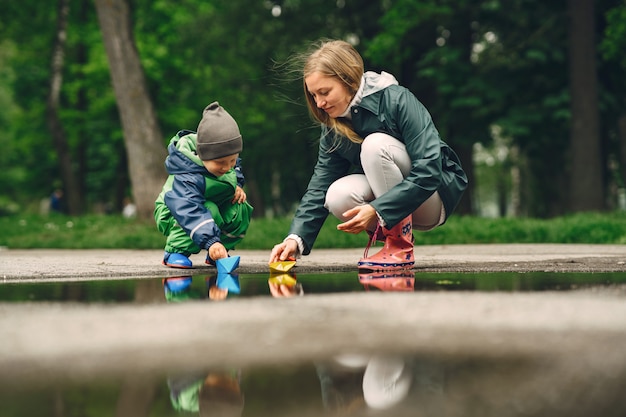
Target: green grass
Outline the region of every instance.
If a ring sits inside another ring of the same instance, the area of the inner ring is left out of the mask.
[[[584,213],[550,219],[511,218],[491,219],[466,216],[452,216],[445,225],[429,232],[414,232],[417,245],[497,243],[576,243],[599,244],[626,244],[626,212],[607,213]],[[87,215],[78,217],[60,216],[15,215],[0,218],[0,246],[16,249],[55,248],[64,249],[161,249],[166,239],[157,231],[153,221],[144,222],[126,219],[120,216]],[[287,236],[291,218],[253,219],[246,237],[237,248],[267,250]],[[316,242],[315,248],[363,248],[367,241],[367,234],[352,235],[336,231],[337,220],[329,216]]]

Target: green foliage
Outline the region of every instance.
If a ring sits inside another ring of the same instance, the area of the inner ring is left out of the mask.
[[[505,218],[493,219],[464,216],[451,217],[447,224],[425,234],[424,244],[445,244],[458,243],[462,244],[479,243],[552,243],[621,244],[626,243],[626,212],[616,212],[611,214],[597,213],[576,214],[550,219],[522,218]],[[421,234],[415,233],[416,241],[422,243]]]
[[[566,2],[544,2],[539,0],[487,1],[409,0],[362,2],[353,1],[293,0],[278,2],[218,0],[208,2],[200,0],[132,0],[133,31],[163,135],[163,147],[179,129],[195,129],[205,105],[217,99],[237,119],[244,138],[243,157],[249,195],[257,216],[289,213],[303,193],[316,160],[319,129],[310,122],[302,97],[301,80],[276,65],[321,37],[353,39],[365,59],[367,69],[390,72],[414,92],[429,109],[443,138],[456,149],[470,150],[473,143],[491,144],[490,128],[495,124],[523,153],[529,164],[522,176],[529,191],[524,197],[525,211],[536,217],[562,213],[562,186],[568,171],[566,156],[570,118],[568,86]],[[17,205],[21,211],[48,194],[60,179],[58,159],[45,123],[45,98],[49,89],[50,47],[55,36],[56,2],[27,1],[6,3],[0,24],[0,137],[1,190],[0,208]],[[82,199],[93,212],[98,205],[119,205],[129,186],[124,141],[93,1],[71,2],[63,79],[60,116],[67,134],[74,170],[81,183]],[[626,7],[620,0],[597,3],[600,76],[607,157],[617,160],[616,121],[624,111],[624,19]]]
[[[429,232],[414,232],[416,245],[470,244],[493,243],[553,243],[626,244],[626,212],[577,214],[553,219],[509,218],[492,219],[467,216],[452,216],[445,225]],[[73,217],[56,215],[44,216],[13,215],[0,218],[0,246],[17,249],[53,248],[64,249],[162,249],[166,240],[156,229],[155,224],[126,219],[120,216],[90,216]],[[242,249],[269,250],[286,236],[290,223],[290,218],[253,219],[246,237],[237,248]],[[362,248],[367,244],[368,238],[365,233],[354,235],[336,231],[337,219],[329,217],[321,231],[314,248]]]
[[[126,219],[120,216],[84,216],[78,217],[59,215],[54,214],[49,216],[26,216],[20,215],[2,218],[0,222],[3,227],[0,245],[18,248],[40,248],[81,249],[100,248],[104,249],[123,248],[154,248],[159,247],[162,236],[152,224]]]
[[[626,4],[622,3],[607,11],[606,16],[607,23],[604,38],[601,43],[601,50],[606,58],[621,60],[622,64],[622,67],[626,67],[626,58],[623,53],[626,48]]]

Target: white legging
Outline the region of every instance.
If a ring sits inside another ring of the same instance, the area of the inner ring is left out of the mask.
[[[356,206],[366,204],[388,191],[403,180],[410,173],[411,161],[404,144],[391,136],[383,133],[373,133],[365,138],[362,144],[360,157],[364,174],[353,174],[340,178],[331,185],[327,192],[325,206],[331,213],[342,221],[349,220],[341,214]],[[445,211],[440,195],[436,192],[413,212],[412,217],[413,228],[419,230],[430,230],[441,224],[445,218]]]

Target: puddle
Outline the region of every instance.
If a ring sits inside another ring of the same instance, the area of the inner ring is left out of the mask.
[[[624,367],[611,371],[580,365],[579,361],[537,360],[510,358],[485,360],[481,358],[445,358],[378,354],[370,357],[354,355],[341,355],[321,361],[285,366],[186,370],[156,374],[129,373],[117,379],[53,383],[33,389],[11,386],[7,380],[1,384],[0,401],[3,417],[34,416],[116,416],[120,417],[205,416],[253,416],[257,417],[306,416],[391,416],[396,417],[435,416],[439,417],[540,416],[560,417],[623,416],[626,409],[622,388],[626,382]]]
[[[286,291],[284,295],[319,294],[373,291],[479,291],[483,292],[502,291],[506,292],[569,291],[590,288],[605,288],[626,283],[626,273],[422,273],[411,273],[375,274],[340,273],[310,274],[286,274],[276,275],[248,274],[192,275],[183,277],[102,280],[90,281],[86,280],[36,283],[12,282],[0,284],[0,302],[72,302],[91,303],[158,302],[241,297],[281,295],[278,290]]]
[[[176,416],[395,416],[481,417],[494,416],[625,416],[626,410],[623,388],[626,383],[626,363],[594,354],[540,356],[512,354],[486,357],[472,353],[464,353],[462,347],[456,355],[405,351],[382,351],[366,355],[349,353],[300,362],[270,365],[249,363],[244,367],[228,366],[207,369],[202,357],[197,358],[198,365],[179,369],[172,366],[175,355],[186,355],[184,350],[168,352],[160,357],[159,365],[150,371],[130,365],[123,373],[103,376],[95,373],[85,377],[63,377],[44,369],[28,369],[29,379],[18,381],[0,375],[0,416],[7,417],[46,415],[58,417],[81,416],[153,417]],[[27,303],[76,304],[87,310],[91,304],[153,305],[183,303],[205,303],[250,297],[282,297],[365,292],[509,292],[570,291],[621,286],[626,282],[626,273],[490,273],[480,274],[411,272],[376,276],[353,273],[260,275],[254,274],[194,275],[185,277],[30,283],[7,283],[0,285],[0,302],[15,305]],[[80,368],[82,359],[77,356],[75,364],[67,364]],[[208,345],[204,351],[207,357],[214,354]]]

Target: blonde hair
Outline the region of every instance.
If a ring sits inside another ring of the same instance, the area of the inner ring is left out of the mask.
[[[353,46],[347,42],[339,40],[323,40],[314,45],[313,51],[307,54],[302,69],[304,93],[310,115],[317,121],[329,127],[331,131],[337,132],[355,143],[360,143],[364,140],[354,131],[349,120],[332,118],[324,111],[317,107],[315,100],[308,90],[304,79],[314,72],[319,72],[326,76],[337,78],[346,86],[349,93],[354,96],[359,88],[364,71],[363,59]]]

